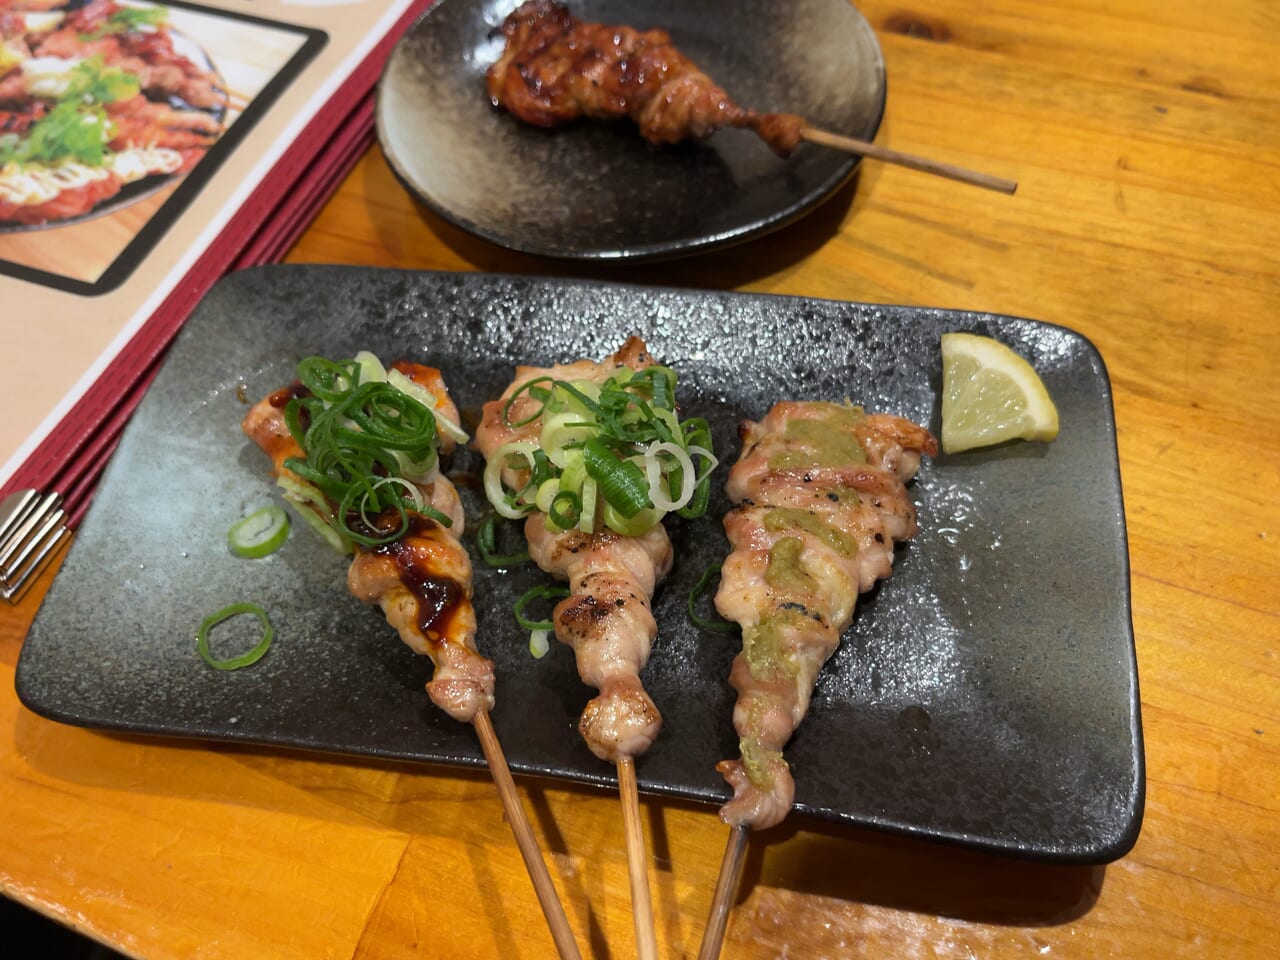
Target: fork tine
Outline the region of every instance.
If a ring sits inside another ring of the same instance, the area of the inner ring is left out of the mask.
[[[4,546],[26,518],[39,495],[35,489],[24,489],[8,495],[0,505],[0,549]]]
[[[65,513],[58,504],[60,498],[54,493],[40,499],[38,507],[22,524],[17,535],[10,540],[0,555],[0,595],[10,602],[17,602],[27,587],[52,557],[60,545],[69,537],[70,533],[64,523]],[[50,505],[54,508],[52,512],[47,512]]]
[[[56,523],[42,528],[46,534],[45,538],[32,542],[33,552],[24,552],[26,565],[14,571],[18,574],[14,578],[5,577],[0,579],[0,596],[12,603],[17,603],[56,554],[58,550],[71,536],[71,531],[64,525]]]
[[[55,491],[30,501],[7,533],[5,538],[0,544],[0,579],[8,580],[11,570],[16,570],[18,561],[13,560],[31,539],[34,531],[42,526],[50,516],[56,514],[56,522],[62,519],[61,498]]]

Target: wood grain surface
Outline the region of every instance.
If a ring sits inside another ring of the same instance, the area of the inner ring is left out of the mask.
[[[735,249],[660,265],[587,268],[515,256],[452,229],[409,201],[376,149],[366,155],[292,253],[289,260],[565,275],[996,311],[1056,322],[1085,333],[1101,350],[1114,385],[1148,766],[1146,820],[1134,851],[1109,867],[1049,867],[797,820],[752,842],[724,958],[1272,958],[1280,948],[1280,453],[1280,230],[1280,5],[1267,0],[936,0],[927,4],[859,0],[885,51],[890,95],[879,143],[1019,180],[1012,198],[866,161],[855,183],[798,225]],[[550,958],[554,949],[492,785],[485,776],[427,767],[105,735],[48,722],[23,709],[13,694],[14,663],[44,587],[0,615],[0,886],[6,894],[140,958]],[[622,822],[615,793],[522,779],[520,789],[585,957],[634,956]],[[727,830],[709,808],[642,798],[660,956],[696,954]]]

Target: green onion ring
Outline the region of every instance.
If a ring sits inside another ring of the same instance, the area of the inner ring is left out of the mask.
[[[560,491],[554,497],[547,512],[548,517],[560,530],[569,530],[576,525],[581,515],[582,502],[580,496],[572,491]]]
[[[331,402],[340,399],[350,393],[359,382],[360,369],[359,364],[354,361],[336,362],[320,357],[311,357],[303,360],[298,364],[297,370],[300,380],[314,395],[322,400]]]
[[[524,616],[524,609],[531,602],[542,599],[553,600],[559,600],[569,596],[569,589],[563,586],[547,585],[539,585],[530,589],[517,600],[513,609],[514,615],[521,628],[528,630],[550,630],[555,628],[552,621],[548,619],[540,620],[531,620]]]
[[[587,409],[591,414],[599,416],[602,411],[601,405],[595,400],[587,395],[575,386],[570,381],[555,381],[555,385],[575,399]]]
[[[243,602],[227,606],[202,620],[196,632],[197,652],[211,667],[221,670],[235,670],[255,663],[264,655],[271,644],[274,636],[274,631],[265,609],[255,604]],[[238,656],[221,660],[214,658],[209,649],[208,636],[213,627],[233,617],[246,614],[256,616],[262,624],[263,630],[261,638],[256,646],[247,652]]]
[[[512,427],[520,427],[532,422],[542,416],[547,403],[553,394],[556,381],[550,375],[530,380],[520,385],[505,402],[503,409],[503,422]],[[518,422],[513,422],[509,420],[510,409],[523,393],[528,393],[531,400],[540,401],[540,405],[535,413]],[[552,389],[547,389],[543,384],[550,384]]]
[[[227,533],[227,540],[230,550],[239,557],[250,559],[262,558],[277,550],[287,539],[289,531],[289,516],[279,505],[268,505],[257,510],[233,524]]]
[[[712,564],[704,571],[689,593],[687,601],[687,610],[690,620],[701,629],[713,632],[728,633],[736,632],[740,629],[738,625],[722,619],[711,620],[704,618],[696,612],[696,603],[707,590],[712,580],[720,575],[721,569],[721,564]]]
[[[482,560],[490,567],[499,568],[509,568],[530,562],[531,558],[527,550],[518,553],[506,554],[499,554],[497,544],[497,530],[498,518],[496,514],[490,512],[479,525],[476,535],[477,546]]]

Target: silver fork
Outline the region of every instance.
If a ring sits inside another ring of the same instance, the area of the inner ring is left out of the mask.
[[[95,494],[97,485],[107,464],[121,440],[124,425],[154,376],[154,369],[138,381],[123,400],[60,465],[41,476],[27,478],[27,482],[39,483],[40,489],[20,489],[7,495],[0,504],[0,598],[16,604],[77,528]]]
[[[125,400],[64,463],[36,480],[46,492],[35,489],[20,489],[6,496],[0,504],[0,597],[16,604],[77,528],[95,494],[98,481],[121,439],[122,430],[139,398],[151,381],[152,373],[139,381]]]
[[[42,494],[34,490],[22,490],[9,495],[0,505],[0,596],[12,603],[17,602],[71,534],[61,495],[56,492]]]

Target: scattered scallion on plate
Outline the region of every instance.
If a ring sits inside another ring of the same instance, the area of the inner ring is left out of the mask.
[[[476,544],[482,560],[487,566],[497,568],[509,568],[522,565],[532,560],[527,549],[509,553],[498,552],[502,549],[498,544],[498,531],[500,524],[507,525],[496,515],[490,512],[476,529]]]
[[[700,629],[713,632],[730,633],[738,632],[740,628],[737,624],[720,618],[713,610],[714,619],[707,618],[698,613],[697,606],[702,596],[710,590],[712,582],[718,580],[721,570],[721,565],[717,563],[709,566],[701,575],[690,591],[687,600],[687,612],[690,620]]]
[[[549,635],[555,627],[550,618],[535,620],[525,616],[525,610],[533,601],[544,600],[554,602],[569,596],[569,590],[562,586],[539,585],[528,590],[514,604],[514,616],[521,627],[530,631],[529,649],[535,659],[539,659],[549,651]]]
[[[213,668],[221,670],[233,670],[248,666],[258,661],[268,650],[274,637],[274,629],[265,610],[256,604],[242,602],[229,605],[202,620],[196,631],[196,646],[198,654]],[[222,659],[214,657],[210,650],[209,635],[214,628],[225,621],[241,615],[251,615],[259,619],[262,629],[260,640],[249,651],[233,657]]]
[[[228,548],[237,556],[249,559],[259,559],[272,553],[286,542],[289,531],[289,518],[284,509],[276,505],[268,505],[257,510],[237,522],[227,531]]]

